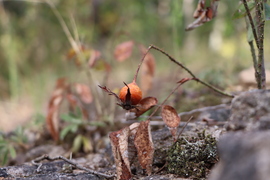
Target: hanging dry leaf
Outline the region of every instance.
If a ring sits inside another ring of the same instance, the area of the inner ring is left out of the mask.
[[[127,41],[122,43],[118,45],[117,45],[114,51],[114,57],[115,57],[117,61],[121,62],[125,60],[131,56],[133,49],[134,46],[134,42],[132,41]]]
[[[138,156],[139,162],[142,168],[145,169],[148,175],[151,175],[152,171],[152,167],[154,152],[154,147],[153,143],[152,138],[150,127],[150,121],[149,120],[141,122],[138,128],[134,139],[134,143],[138,153]]]
[[[46,118],[46,124],[49,131],[54,140],[57,141],[59,140],[59,108],[63,100],[65,92],[68,86],[65,78],[61,78],[57,80],[55,88],[49,101],[48,110]]]
[[[186,31],[192,30],[202,25],[207,22],[211,21],[216,15],[217,14],[218,0],[212,0],[211,2],[211,6],[209,7],[205,7],[205,0],[200,0],[198,3],[197,7],[193,15],[193,16],[196,20],[192,23],[186,28]]]
[[[176,139],[176,137],[177,129],[179,125],[181,120],[176,111],[174,108],[168,105],[164,105],[162,108],[161,115],[163,120],[168,127],[171,132],[171,133],[173,137],[175,141]]]
[[[158,103],[158,100],[154,97],[145,97],[147,98],[143,98],[139,103],[136,108],[131,110],[131,112],[134,112],[136,117],[139,117],[140,116],[147,111],[153,107]]]
[[[83,103],[88,104],[89,104],[93,101],[92,92],[91,94],[91,89],[89,88],[90,87],[84,84],[75,83],[74,85],[76,93],[78,94]]]
[[[155,70],[155,59],[153,55],[149,52],[148,52],[144,59],[144,62],[141,67],[141,78],[140,80],[141,84],[141,88],[143,92],[143,94],[147,94],[147,93],[151,88],[152,87]],[[146,48],[142,45],[139,46],[139,47],[142,54],[145,54],[147,52],[147,48]]]
[[[200,15],[201,17],[201,15],[203,12],[205,8],[205,0],[199,0],[196,10],[194,12],[193,16],[196,20]]]
[[[131,177],[130,163],[128,157],[128,139],[130,130],[129,127],[127,127],[115,132],[111,132],[109,135],[112,147],[112,149],[116,165],[117,177],[118,180],[123,180],[130,179]]]

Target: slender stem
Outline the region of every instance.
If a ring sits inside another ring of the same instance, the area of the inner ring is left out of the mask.
[[[133,82],[136,83],[137,77],[141,66],[146,56],[152,47],[150,45],[144,54],[141,60],[139,65],[138,66],[137,70],[134,76]]]
[[[175,87],[167,97],[154,111],[148,116],[147,120],[150,120],[151,116],[152,118],[153,116],[157,111],[159,109],[163,106],[170,97],[181,85],[190,80],[197,80],[194,78],[190,79],[188,79],[181,82]]]
[[[255,26],[251,15],[250,11],[248,7],[247,2],[246,0],[242,0],[248,16],[248,18],[250,22],[252,29],[253,35],[257,46],[259,49],[259,43],[258,36],[257,35]]]
[[[258,24],[257,29],[259,39],[258,40],[258,62],[257,66],[258,72],[258,88],[261,89],[265,89],[266,85],[265,81],[266,81],[265,73],[264,58],[264,29],[265,21],[263,18],[263,13],[262,15],[263,8],[263,4],[262,0],[255,0],[255,9],[257,24]]]
[[[254,46],[253,41],[250,41],[248,42],[250,47],[253,63],[253,64],[255,72],[255,76],[257,84],[258,84],[259,81],[258,76],[257,63],[257,59],[255,50]]]
[[[228,97],[233,98],[234,96],[230,94],[228,94],[217,88],[197,78],[189,69],[179,62],[172,57],[167,53],[159,48],[153,45],[152,44],[149,48],[151,49],[152,48],[156,50],[157,50],[165,55],[173,62],[185,70],[198,82],[204,85],[218,93]]]

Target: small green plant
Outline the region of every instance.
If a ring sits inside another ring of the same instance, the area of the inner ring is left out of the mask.
[[[24,129],[22,127],[18,127],[14,132],[14,133],[10,135],[0,134],[0,152],[1,156],[0,157],[1,165],[3,166],[8,164],[10,159],[12,158],[12,159],[16,158],[17,153],[16,150],[18,148],[21,146],[22,146],[27,143],[27,138],[24,133]]]
[[[102,121],[93,121],[89,122],[84,119],[82,113],[79,112],[81,111],[77,111],[77,113],[65,114],[61,115],[61,118],[66,124],[60,133],[60,140],[63,141],[67,140],[68,142],[68,137],[72,137],[71,142],[72,140],[72,152],[76,153],[80,151],[81,148],[84,152],[89,152],[93,151],[93,144],[90,137],[87,136],[87,129],[96,128],[105,126],[105,123]]]

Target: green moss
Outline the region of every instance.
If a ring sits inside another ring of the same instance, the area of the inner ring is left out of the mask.
[[[217,153],[216,140],[210,135],[205,135],[205,131],[197,134],[197,136],[191,137],[182,137],[175,143],[172,146],[168,151],[168,169],[169,173],[177,174],[183,177],[191,177],[194,179],[200,178],[205,178],[207,174],[211,168],[217,161],[218,157]]]

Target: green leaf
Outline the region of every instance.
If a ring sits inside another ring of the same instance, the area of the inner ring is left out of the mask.
[[[73,132],[71,133],[75,133],[78,129],[78,126],[73,124],[69,125],[64,128],[63,129],[60,133],[60,139],[63,140],[64,140],[64,139],[68,133]]]
[[[2,165],[6,165],[8,160],[8,151],[7,150],[3,153],[2,157],[3,157],[2,161]]]
[[[251,25],[249,24],[248,23],[247,37],[247,41],[250,42],[254,40],[254,37]]]
[[[265,13],[264,11],[265,15],[265,20],[270,20],[270,5],[269,5],[266,3],[264,3],[264,7]]]
[[[87,138],[87,137],[83,136],[82,138],[83,144],[83,148],[84,152],[87,152],[85,153],[90,152],[94,149],[93,148],[91,141]]]
[[[88,123],[90,124],[88,125],[100,127],[104,127],[106,124],[104,122],[98,121],[92,121]]]
[[[234,13],[232,17],[232,19],[237,19],[245,17],[247,14],[246,10],[243,3],[241,3],[238,7],[236,11]],[[253,1],[249,1],[251,2],[247,2],[248,8],[250,11],[255,7],[255,2]]]
[[[61,119],[62,119],[67,122],[69,122],[75,124],[82,124],[83,122],[83,120],[79,118],[76,118],[70,115],[66,114],[62,115],[61,114]]]
[[[77,135],[73,142],[72,151],[74,152],[78,152],[82,145],[82,135],[78,135],[78,137]]]
[[[14,147],[13,146],[9,146],[9,153],[12,158],[15,158],[16,156],[16,151]]]

